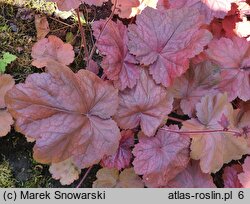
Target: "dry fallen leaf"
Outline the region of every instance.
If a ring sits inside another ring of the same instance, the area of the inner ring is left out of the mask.
[[[46,36],[50,31],[49,24],[47,20],[47,17],[46,16],[36,15],[35,16],[35,25],[37,33],[37,40],[39,40],[45,38]]]

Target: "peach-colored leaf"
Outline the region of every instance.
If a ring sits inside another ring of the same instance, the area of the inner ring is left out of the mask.
[[[189,68],[189,59],[200,53],[205,45],[207,45],[212,38],[211,33],[207,30],[203,29],[199,29],[202,23],[202,19],[198,10],[189,8],[175,9],[171,9],[164,11],[147,7],[140,15],[137,16],[136,25],[129,25],[129,41],[128,46],[131,53],[135,55],[140,64],[147,65],[149,66],[150,73],[153,77],[156,83],[160,83],[167,87],[170,86],[175,78],[183,74]]]
[[[11,126],[14,122],[11,115],[10,114],[6,109],[5,98],[6,93],[15,85],[15,82],[11,75],[5,74],[1,75],[0,76],[0,137],[6,136],[9,131],[11,130]]]
[[[55,60],[59,62],[64,65],[68,65],[73,62],[74,58],[74,53],[72,45],[65,43],[59,38],[55,36],[52,35],[47,38],[45,38],[39,41],[32,47],[32,51],[31,56],[32,54],[33,60],[32,65],[37,67],[40,68],[44,67],[46,64],[46,60],[51,59],[51,60]]]
[[[155,84],[154,80],[150,77],[146,69],[141,68],[140,73],[140,78],[136,85],[133,89],[126,89],[119,93],[120,100],[118,109],[115,115],[114,119],[122,129],[132,129],[140,125],[143,132],[145,134],[148,136],[154,135],[157,129],[161,124],[166,116],[171,112],[172,108],[173,99],[171,95],[167,93],[164,87]]]
[[[133,168],[125,169],[119,174],[119,172],[117,169],[113,169],[103,168],[98,171],[96,177],[98,178],[97,179],[93,184],[93,188],[142,188],[145,186],[144,185],[140,177],[135,174]]]
[[[99,78],[93,73],[85,70],[81,70],[75,75],[69,68],[54,61],[48,61],[46,68],[48,72],[40,74],[32,74],[26,79],[25,83],[16,85],[12,90],[7,93],[6,102],[8,108],[12,115],[16,120],[16,130],[21,132],[29,138],[33,138],[37,141],[34,150],[34,156],[36,160],[42,163],[56,163],[61,162],[71,157],[77,157],[77,166],[80,168],[88,167],[99,162],[105,155],[110,155],[116,152],[119,144],[120,134],[118,127],[111,117],[116,111],[118,104],[118,92],[109,82],[105,82]]]
[[[74,182],[74,181],[79,179],[79,175],[81,172],[81,170],[73,163],[72,159],[68,159],[64,161],[59,163],[52,163],[49,169],[49,170],[52,175],[53,179],[60,180],[60,183],[63,185],[69,185]]]
[[[205,173],[217,172],[224,164],[229,162],[232,160],[237,160],[241,158],[245,154],[249,152],[246,139],[243,137],[236,137],[234,133],[220,131],[211,132],[190,134],[192,138],[191,149],[191,158],[196,160],[200,160],[201,170]],[[190,120],[183,122],[182,130],[195,131],[204,131],[223,130],[219,122],[223,114],[227,117],[230,122],[229,128],[233,130],[234,111],[232,105],[228,101],[227,94],[220,94],[215,95],[211,95],[205,96],[201,99],[201,102],[196,105],[196,111],[197,119],[193,118]]]

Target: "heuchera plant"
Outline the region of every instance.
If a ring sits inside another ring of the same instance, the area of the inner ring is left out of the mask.
[[[6,135],[14,117],[16,130],[24,134],[29,141],[35,141],[34,158],[39,162],[51,165],[50,170],[54,179],[60,180],[63,185],[69,184],[78,179],[81,169],[88,168],[85,178],[93,165],[100,164],[103,168],[98,171],[93,187],[173,187],[212,188],[216,187],[211,174],[223,170],[224,187],[250,187],[250,181],[250,86],[250,27],[246,15],[250,8],[249,1],[226,0],[112,0],[113,6],[110,18],[93,22],[92,29],[96,41],[94,45],[87,47],[84,30],[79,20],[79,26],[85,53],[86,69],[80,69],[76,74],[68,67],[74,60],[73,47],[54,36],[39,40],[32,49],[33,65],[39,68],[45,67],[45,73],[28,75],[25,83],[14,85],[10,75],[0,75],[0,136]],[[75,9],[79,19],[79,6],[83,3],[100,6],[107,0],[50,0],[57,3],[59,9],[65,11]],[[96,49],[103,58],[99,65],[102,70],[99,74],[98,64],[92,59]],[[238,164],[226,165],[233,160],[239,160]],[[127,24],[122,18],[132,18]],[[119,20],[112,20],[117,13]]]

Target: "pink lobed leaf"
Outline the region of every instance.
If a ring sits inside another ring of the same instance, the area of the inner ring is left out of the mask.
[[[141,0],[112,0],[112,3],[115,4],[115,1],[117,1],[117,6],[115,12],[117,14],[122,18],[129,18],[133,17],[138,14],[139,14],[140,10],[139,11],[140,1]],[[112,9],[114,9],[113,7]]]
[[[53,2],[57,3],[58,9],[62,11],[69,11],[73,9],[77,9],[80,5],[80,4],[85,3],[90,5],[101,6],[103,3],[109,1],[107,0],[48,0],[46,1]]]
[[[182,75],[189,67],[189,59],[200,53],[205,45],[207,45],[212,38],[212,36],[210,32],[204,29],[199,29],[202,23],[202,19],[198,11],[199,10],[189,8],[162,10],[156,10],[152,8],[145,8],[141,14],[137,16],[136,25],[129,25],[129,39],[128,46],[131,53],[135,55],[140,64],[147,65],[149,66],[150,73],[153,77],[156,83],[160,83],[167,87],[170,86],[175,78]]]
[[[80,5],[82,1],[83,0],[45,0],[50,2],[54,2],[56,3],[59,10],[64,11],[69,11],[73,9],[77,9]]]
[[[240,173],[238,176],[238,178],[240,182],[244,188],[250,188],[250,157],[248,156],[245,160],[243,166],[242,164],[243,169],[243,173]]]
[[[143,175],[143,177],[146,182],[151,181],[155,182],[154,187],[160,187],[164,186],[172,179],[178,174],[185,169],[188,164],[189,160],[189,150],[190,140],[187,135],[181,135],[177,133],[170,133],[162,128],[158,130],[158,131],[155,137],[147,138],[149,137],[141,137],[138,144],[136,144],[133,153],[135,157],[133,163],[136,174]],[[178,130],[178,126],[170,126],[170,129]]]
[[[173,179],[170,181],[169,182],[166,187],[171,188],[216,188],[215,184],[213,183],[213,179],[211,175],[210,174],[206,174],[201,171],[199,164],[199,162],[195,161],[190,161],[190,162],[186,169],[180,173]]]
[[[234,100],[237,96],[243,100],[246,101],[250,99],[250,66],[250,42],[247,42],[244,38],[234,37],[232,39],[226,38],[222,38],[218,40],[214,40],[209,44],[209,48],[206,51],[207,56],[213,61],[221,67],[221,82],[219,86],[219,89],[224,92],[227,92],[230,100]]]
[[[167,93],[166,89],[159,85],[155,84],[154,80],[150,77],[146,69],[141,68],[140,73],[140,77],[136,85],[133,89],[126,89],[119,93],[120,100],[118,109],[114,117],[115,120],[122,129],[132,129],[140,125],[143,132],[145,134],[148,136],[154,135],[157,129],[161,124],[166,116],[171,112],[172,108],[173,99],[171,95]]]
[[[120,20],[116,23],[113,21],[109,21],[103,32],[100,37],[101,30],[102,31],[106,21],[101,19],[100,21],[96,21],[93,25],[94,35],[97,40],[97,47],[102,55],[104,55],[104,58],[102,62],[102,66],[107,77],[114,82],[115,86],[122,90],[123,90],[127,87],[132,88],[135,86],[136,82],[139,77],[139,69],[137,65],[136,66],[136,61],[134,57],[128,52],[127,43],[128,42],[127,29],[125,25],[124,26]]]
[[[46,60],[55,60],[64,65],[68,65],[74,61],[74,53],[72,45],[65,43],[59,38],[55,36],[52,35],[47,38],[40,40],[36,43],[34,45],[32,48],[32,52],[31,54],[33,59],[32,65],[37,67],[40,68],[45,67],[46,63]]]
[[[242,172],[243,170],[242,171],[242,166],[238,164],[233,164],[235,165],[225,167],[222,177],[224,182],[224,188],[241,188],[242,186],[238,178],[238,174]]]
[[[108,82],[103,81],[91,72],[85,70],[81,70],[75,75],[69,68],[54,61],[48,61],[47,66],[48,73],[36,74],[30,75],[26,80],[25,84],[18,84],[12,90],[7,93],[6,102],[8,108],[12,115],[16,120],[16,129],[28,137],[36,140],[36,144],[34,148],[34,156],[36,160],[42,163],[56,163],[61,162],[71,157],[77,160],[77,166],[80,168],[88,167],[99,162],[105,155],[110,155],[116,152],[119,144],[120,134],[118,127],[111,117],[116,111],[118,104],[118,94],[116,89]]]
[[[201,14],[205,16],[205,22],[208,24],[212,21],[214,17],[220,18],[224,18],[230,10],[231,8],[231,3],[235,0],[169,0],[170,8],[179,8],[188,7],[195,8],[199,10]]]
[[[134,135],[133,131],[129,130],[123,130],[121,133],[121,138],[120,142],[119,147],[115,154],[107,156],[104,156],[104,157],[101,162],[101,165],[104,167],[111,168],[115,168],[119,170],[126,168],[130,166],[130,162],[132,158],[132,155],[131,148],[134,144]]]
[[[190,115],[188,116],[193,116],[195,112],[195,106],[205,94],[210,94],[219,92],[215,88],[219,81],[219,67],[215,66],[209,61],[205,61],[198,64],[192,64],[189,70],[183,75],[175,80],[172,86],[168,90],[173,94],[174,98],[181,100],[180,104],[181,110],[182,108],[183,113]]]

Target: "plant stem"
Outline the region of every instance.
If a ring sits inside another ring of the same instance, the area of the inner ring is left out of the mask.
[[[93,166],[89,167],[88,169],[79,183],[76,188],[80,188],[82,184],[87,177],[91,170],[92,170]]]
[[[209,133],[221,133],[219,132],[227,133],[231,133],[237,135],[241,135],[241,133],[236,131],[230,130],[217,129],[213,130],[205,130],[189,131],[181,131],[165,128],[161,128],[169,132],[183,134],[194,134]]]
[[[107,20],[104,25],[101,31],[100,32],[99,36],[97,37],[96,41],[91,50],[90,54],[88,58],[88,61],[91,60],[94,53],[96,49],[96,44],[99,39],[101,36],[107,25],[109,21],[113,18],[117,4],[117,0],[115,0],[114,6],[112,12]]]
[[[86,62],[87,62],[87,66],[88,66],[88,62],[89,54],[87,47],[85,33],[84,27],[82,26],[81,21],[79,8],[76,9],[76,10],[78,21],[79,29],[81,34],[82,42],[82,46],[84,47],[85,59],[87,59]]]

